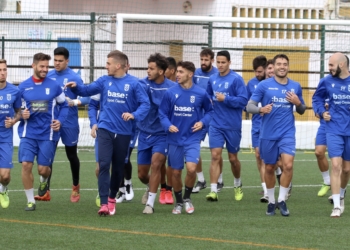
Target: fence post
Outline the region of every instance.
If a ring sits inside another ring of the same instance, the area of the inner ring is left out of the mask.
[[[211,48],[212,48],[212,41],[213,33],[212,35],[213,31],[213,23],[211,22],[209,22],[208,29],[208,47]]]
[[[321,42],[320,59],[320,78],[321,80],[324,76],[324,71],[325,55],[325,36],[326,34],[325,29],[325,25],[321,25]]]
[[[4,53],[5,55],[5,43],[4,36],[2,36],[2,43],[1,41],[2,47],[2,54],[1,52],[2,56],[1,58],[4,59],[5,57]]]
[[[95,33],[95,28],[96,14],[97,13],[93,12],[91,13],[90,14],[90,72],[89,77],[90,83],[94,81],[94,57]]]

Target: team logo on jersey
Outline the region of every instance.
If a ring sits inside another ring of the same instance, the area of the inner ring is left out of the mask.
[[[175,94],[175,96],[177,99],[179,95],[177,94]]]
[[[68,78],[64,78],[63,84],[66,85],[68,82]]]
[[[291,92],[294,93],[296,91],[293,89],[291,89]]]
[[[190,102],[193,103],[195,102],[195,96],[190,96]]]
[[[197,80],[197,84],[199,82],[199,78],[197,78],[196,82]]]
[[[216,82],[216,81],[214,81],[213,83],[215,86]]]
[[[226,81],[224,86],[226,90],[228,88],[228,84],[230,83],[227,82]]]
[[[345,91],[346,87],[345,86],[341,86],[341,91]]]
[[[333,88],[335,85],[334,83],[331,84]]]
[[[124,90],[127,91],[129,90],[130,85],[129,84],[125,84],[124,86]]]
[[[50,88],[45,88],[46,92],[46,95],[49,95],[50,93]]]
[[[348,90],[350,93],[350,85],[348,85]]]
[[[3,100],[3,96],[0,96],[0,100]]]
[[[254,85],[255,90],[257,86],[258,85]]]
[[[112,82],[109,82],[109,86],[113,85],[112,84]]]
[[[10,101],[11,99],[11,94],[7,94],[7,100]]]

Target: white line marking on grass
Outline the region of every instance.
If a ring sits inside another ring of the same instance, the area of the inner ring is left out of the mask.
[[[293,188],[313,187],[319,187],[323,185],[293,185]],[[52,191],[72,191],[72,189],[70,188],[59,188],[55,189],[49,189]],[[250,189],[261,188],[261,186],[242,186],[243,189]],[[97,188],[88,188],[82,189],[82,188],[79,190],[84,191],[97,191]],[[134,191],[144,191],[147,189],[145,188],[133,188]],[[13,190],[9,189],[9,192],[21,192],[25,190]],[[224,189],[232,189],[235,187],[231,186],[225,186]],[[278,187],[277,185],[276,188]]]
[[[294,162],[314,162],[318,161],[316,159],[312,160],[308,160],[307,159],[303,160],[294,160]],[[92,163],[97,161],[94,160],[82,161],[82,160],[79,162],[84,163]],[[240,162],[254,162],[257,160],[253,159],[251,160],[240,160]],[[69,163],[69,161],[64,160],[62,161],[54,161],[54,163]],[[202,162],[211,162],[211,160],[202,160]],[[131,160],[131,162],[136,163],[136,160]],[[228,160],[224,160],[224,162],[229,162]]]

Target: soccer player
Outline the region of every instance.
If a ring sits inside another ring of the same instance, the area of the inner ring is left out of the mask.
[[[80,85],[84,85],[78,74],[68,67],[69,61],[69,51],[64,47],[59,47],[54,50],[54,64],[55,70],[50,71],[46,76],[58,82],[64,91],[69,107],[68,119],[66,121],[60,128],[60,135],[62,142],[65,146],[66,155],[70,163],[70,167],[71,171],[73,184],[70,199],[71,202],[78,202],[80,199],[80,186],[79,182],[80,170],[80,162],[77,153],[77,147],[79,134],[78,111],[77,106],[82,102],[77,98],[79,97],[68,88],[64,89],[66,83],[73,81]],[[42,196],[39,195],[35,196],[35,200],[50,201],[51,197],[50,195],[49,184],[52,174],[52,164],[50,177],[47,183],[48,189],[46,193]]]
[[[218,72],[217,68],[213,66],[215,53],[210,49],[203,49],[200,54],[200,61],[201,67],[196,69],[193,78],[193,82],[199,86],[206,90],[208,85],[208,83],[210,76]],[[197,193],[202,189],[206,188],[206,180],[205,180],[202,168],[202,160],[200,156],[196,171],[198,181],[192,191],[193,193]],[[222,161],[220,164],[220,174],[218,182],[218,193],[223,186],[222,173]],[[201,140],[204,141],[207,133],[208,133],[208,128],[202,130],[203,135]]]
[[[196,166],[199,160],[200,154],[200,142],[202,135],[201,130],[209,125],[212,116],[213,108],[209,97],[206,91],[191,82],[195,69],[193,62],[183,61],[177,63],[177,80],[179,84],[167,90],[159,107],[159,114],[162,126],[167,133],[167,142],[169,146],[168,154],[172,170],[172,183],[176,200],[176,204],[172,212],[174,214],[181,214],[183,206],[185,206],[185,211],[191,215],[194,211],[194,207],[190,198],[191,193],[196,179]],[[186,163],[187,174],[185,178],[185,192],[182,198],[182,183],[181,176],[184,165],[184,159]]]
[[[130,136],[132,132],[132,120],[138,121],[144,119],[149,110],[150,104],[147,94],[139,83],[137,78],[125,73],[125,68],[127,65],[127,57],[121,52],[116,50],[110,52],[107,57],[106,68],[109,75],[101,77],[91,84],[81,87],[74,82],[67,83],[65,87],[70,87],[75,92],[81,96],[91,96],[100,93],[101,95],[97,137],[98,141],[99,174],[98,178],[99,192],[101,206],[98,212],[99,215],[114,215],[116,210],[115,207],[116,201],[115,199],[121,182],[124,177],[125,156],[126,156],[130,141]],[[110,175],[110,166],[112,162],[111,173]]]
[[[247,111],[254,114],[263,114],[260,135],[260,151],[261,157],[265,163],[265,179],[269,201],[266,213],[268,215],[274,215],[276,207],[274,191],[275,187],[275,165],[280,155],[283,166],[283,171],[281,176],[278,200],[278,208],[283,216],[289,216],[289,211],[285,202],[285,198],[288,193],[293,171],[293,164],[295,152],[295,120],[293,112],[293,106],[296,105],[296,111],[300,114],[304,114],[306,107],[302,95],[302,90],[300,84],[292,80],[287,77],[289,69],[289,58],[283,54],[279,54],[274,57],[274,64],[275,76],[259,83],[252,96],[247,106]],[[261,102],[262,107],[258,107],[258,102]]]
[[[234,186],[235,200],[240,201],[243,197],[241,177],[241,165],[238,157],[238,153],[240,149],[242,122],[242,113],[247,103],[247,90],[243,78],[235,72],[230,69],[230,55],[228,51],[219,51],[216,57],[216,61],[219,73],[212,75],[209,80],[207,91],[212,100],[214,108],[213,118],[210,124],[209,131],[209,144],[211,152],[210,180],[211,182],[211,191],[205,198],[210,201],[218,201],[218,194],[217,184],[220,173],[220,163],[222,160],[222,152],[224,144],[226,143],[231,168],[234,178]]]
[[[146,91],[149,97],[151,105],[150,110],[145,119],[137,122],[137,126],[140,131],[138,141],[138,152],[137,156],[138,168],[138,176],[142,183],[149,185],[148,198],[143,213],[146,214],[154,214],[154,202],[157,194],[157,190],[161,180],[161,167],[165,164],[168,146],[166,140],[167,133],[162,128],[158,114],[158,110],[164,95],[167,90],[175,85],[175,83],[166,78],[164,74],[168,66],[168,62],[164,56],[158,53],[154,53],[148,59],[148,68],[147,72],[148,76],[140,81],[140,83]],[[171,191],[166,191],[164,200],[160,200],[161,204],[173,204],[173,199]],[[148,173],[151,168],[151,173],[149,177]]]
[[[271,59],[267,60],[265,75],[267,79],[268,78],[274,77],[274,70],[273,59]]]
[[[18,130],[20,141],[18,156],[20,164],[22,162],[22,180],[28,202],[25,211],[34,211],[36,207],[33,186],[34,179],[32,171],[35,156],[38,164],[38,172],[40,176],[40,185],[38,191],[38,196],[43,196],[48,190],[47,180],[51,172],[50,166],[53,162],[55,154],[56,144],[59,139],[59,130],[66,120],[69,110],[63,91],[59,83],[47,77],[49,65],[50,56],[42,53],[34,54],[32,67],[34,72],[33,76],[22,82],[18,87],[20,91],[24,106],[24,110],[22,113],[22,119],[19,125]]]
[[[329,157],[330,157],[332,166],[331,177],[331,188],[334,207],[330,216],[333,217],[340,217],[344,209],[344,202],[345,190],[349,179],[350,163],[350,116],[349,101],[350,97],[349,92],[350,88],[349,67],[347,57],[340,53],[334,53],[329,59],[328,65],[330,74],[321,80],[313,96],[312,102],[314,111],[317,114],[325,120],[326,138]],[[327,110],[324,104],[326,99],[329,99],[329,109]]]
[[[17,87],[6,81],[7,77],[7,63],[5,59],[0,59],[0,128],[0,204],[2,208],[8,208],[10,203],[7,186],[9,185],[11,177],[10,172],[13,167],[12,157],[13,153],[13,125],[20,120],[21,116],[21,98],[20,93]]]
[[[261,184],[263,189],[263,195],[260,199],[261,202],[268,202],[268,198],[266,185],[264,177],[265,173],[265,165],[260,156],[259,147],[259,139],[261,122],[262,116],[259,114],[253,114],[252,119],[252,127],[251,132],[252,142],[252,146],[255,150],[255,154],[257,165],[261,180]],[[261,55],[254,58],[252,63],[255,77],[248,81],[247,86],[248,100],[250,98],[260,82],[265,79],[266,75],[266,70],[267,60],[265,56]]]
[[[176,60],[172,57],[167,57],[166,59],[168,63],[168,66],[165,72],[165,77],[174,82],[176,82]]]

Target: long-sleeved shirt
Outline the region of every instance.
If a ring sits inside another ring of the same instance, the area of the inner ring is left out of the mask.
[[[312,101],[313,108],[315,113],[322,117],[323,113],[327,111],[324,104],[326,99],[329,99],[329,106],[328,110],[331,116],[331,120],[325,122],[326,133],[331,133],[344,136],[350,136],[350,77],[343,79],[329,75],[322,79],[321,80],[313,96]]]
[[[214,110],[213,118],[210,124],[210,126],[226,130],[241,130],[242,126],[242,112],[246,105],[248,100],[246,87],[244,81],[242,77],[233,71],[231,71],[226,75],[221,77],[219,73],[217,73],[211,76],[208,83],[207,91],[213,102]],[[216,94],[218,93],[225,95],[224,101],[220,102],[216,99]]]
[[[9,128],[5,128],[5,123],[6,117],[13,118],[15,113],[15,109],[17,109],[21,108],[22,103],[19,89],[15,86],[8,82],[6,82],[6,84],[5,88],[1,89],[0,90],[0,142],[8,142],[12,143],[13,141],[13,127]]]
[[[159,110],[160,120],[164,130],[167,132],[167,142],[172,145],[182,146],[189,145],[196,143],[199,143],[202,138],[202,132],[200,131],[192,132],[192,128],[196,122],[202,121],[204,127],[207,127],[212,117],[213,109],[210,99],[205,90],[194,84],[190,89],[184,89],[179,84],[168,89],[164,95]],[[178,128],[179,132],[175,133],[170,133],[169,128],[172,124]]]
[[[34,82],[33,77],[30,77],[18,86],[22,100],[22,106],[29,109],[30,113],[29,119],[21,120],[18,129],[19,136],[39,140],[48,140],[59,141],[59,132],[55,132],[51,127],[52,120],[59,120],[62,126],[66,120],[69,110],[68,104],[65,99],[65,96],[60,85],[54,80],[47,77],[42,80],[42,82]]]
[[[118,78],[111,76],[102,76],[94,82],[89,85],[81,86],[77,85],[77,87],[71,90],[81,96],[91,96],[101,93],[100,104],[100,111],[98,123],[98,129],[102,128],[117,134],[128,135],[132,134],[133,120],[123,121],[122,114],[127,112],[132,114],[136,122],[144,119],[149,112],[150,104],[149,99],[143,87],[139,84],[139,80],[137,78],[127,74],[124,77]]]

